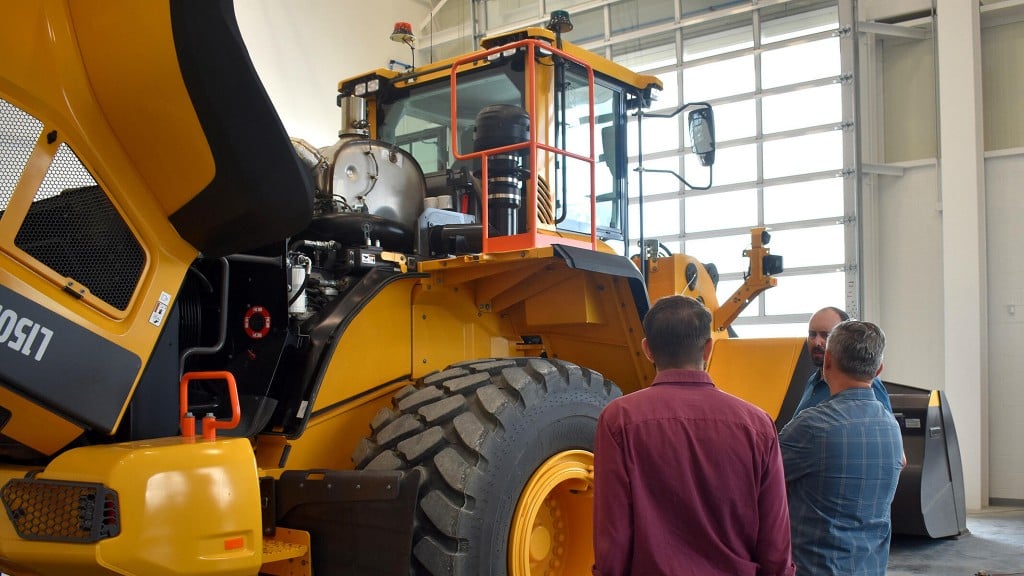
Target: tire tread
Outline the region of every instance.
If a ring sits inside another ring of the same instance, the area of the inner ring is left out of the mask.
[[[371,438],[360,441],[352,457],[358,468],[396,470],[417,467],[423,471],[419,508],[415,522],[413,552],[414,564],[409,573],[437,576],[475,576],[480,573],[478,562],[504,551],[483,548],[479,541],[479,523],[493,521],[481,516],[485,500],[479,499],[492,492],[489,475],[490,458],[502,458],[508,448],[501,448],[509,427],[518,422],[519,435],[523,434],[521,415],[528,410],[547,410],[540,406],[557,398],[587,398],[591,405],[601,406],[622,393],[599,373],[556,359],[534,358],[490,359],[462,362],[423,377],[417,386],[406,386],[393,396],[394,410],[381,409],[371,421]],[[569,389],[572,395],[561,393]]]

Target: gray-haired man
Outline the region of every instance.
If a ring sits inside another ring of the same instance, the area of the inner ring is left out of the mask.
[[[832,574],[885,575],[891,531],[890,508],[904,461],[901,434],[896,419],[875,399],[871,381],[881,372],[885,338],[881,329],[873,323],[849,320],[840,323],[832,329],[827,341],[822,370],[832,396],[826,401],[799,413],[781,432],[780,439],[787,485],[791,520],[793,555],[798,574],[827,575]]]

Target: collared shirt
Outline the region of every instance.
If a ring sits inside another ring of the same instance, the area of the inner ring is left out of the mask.
[[[822,370],[819,368],[810,376],[807,382],[802,396],[794,412],[793,418],[803,410],[819,404],[830,398],[831,394],[830,390],[822,375]],[[876,376],[872,381],[872,389],[877,400],[882,403],[886,410],[892,414],[892,408],[888,393],[882,381]]]
[[[693,576],[792,575],[788,511],[779,448],[773,421],[764,411],[716,388],[706,372],[685,370],[661,370],[650,387],[616,399],[603,410],[598,423],[595,444],[594,539],[596,558],[593,574],[604,576]]]
[[[780,433],[791,517],[793,554],[798,574],[825,575],[885,575],[891,533],[890,508],[897,486],[903,450],[900,429],[894,417],[877,401],[871,389],[857,388],[843,391],[817,406],[808,409],[792,420]]]

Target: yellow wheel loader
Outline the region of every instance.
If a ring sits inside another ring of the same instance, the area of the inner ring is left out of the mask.
[[[685,255],[668,255],[627,225],[627,201],[642,194],[629,188],[626,126],[632,114],[641,122],[658,83],[563,41],[568,19],[485,39],[479,52],[403,72],[380,70],[341,82],[337,96],[343,120],[338,142],[321,150],[287,136],[254,71],[228,0],[3,2],[0,32],[0,404],[0,571],[13,575],[258,575],[403,574],[510,575],[587,573],[592,561],[592,440],[598,414],[611,399],[647,385],[654,370],[641,354],[642,318],[653,298],[680,293],[701,298],[715,314],[715,378],[778,415],[791,382],[801,383],[807,364],[798,339],[756,344],[727,338],[730,322],[782,269],[763,229],[751,230],[750,273],[739,291],[719,306],[713,268]],[[693,152],[709,167],[714,157],[714,123],[709,105],[687,105]],[[759,388],[739,389],[757,365]]]

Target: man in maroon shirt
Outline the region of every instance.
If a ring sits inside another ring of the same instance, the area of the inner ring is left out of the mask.
[[[612,401],[600,415],[595,442],[595,503],[594,514],[595,576],[693,576],[793,575],[785,482],[776,430],[770,417],[763,410],[716,388],[703,368],[712,350],[710,311],[690,297],[672,296],[659,300],[644,318],[643,350],[658,370],[652,386]]]

